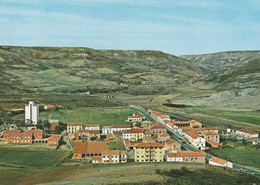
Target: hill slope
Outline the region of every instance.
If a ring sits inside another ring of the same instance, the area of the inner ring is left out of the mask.
[[[160,86],[163,90],[163,88],[184,82],[199,74],[203,74],[207,71],[205,67],[199,65],[195,65],[185,60],[172,55],[157,51],[131,51],[109,50],[96,50],[88,48],[61,48],[39,47],[22,47],[0,46],[0,62],[1,68],[0,85],[3,87],[0,92],[4,93],[9,92],[19,92],[23,91],[32,92],[54,91],[59,92],[80,92],[91,91],[100,92],[115,90],[120,88],[119,84],[124,83],[131,85],[150,84],[149,89],[156,89]]]

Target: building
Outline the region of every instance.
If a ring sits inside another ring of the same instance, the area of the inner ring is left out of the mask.
[[[143,116],[138,115],[137,116],[134,112],[132,116],[128,116],[128,122],[141,122],[143,120]]]
[[[177,141],[173,139],[169,139],[165,141],[164,146],[164,150],[171,150],[179,152],[181,151],[181,144]]]
[[[240,129],[236,130],[236,135],[238,135],[248,139],[254,138],[258,138],[259,134],[258,136],[258,133],[250,130],[243,129]]]
[[[163,123],[166,121],[171,121],[170,116],[169,115],[165,115],[157,111],[153,111],[155,110],[151,111],[151,117],[152,117],[158,121],[158,122]]]
[[[148,137],[152,137],[152,134],[150,130],[145,130],[144,132],[144,136],[145,138]]]
[[[182,129],[183,130],[190,130],[195,128],[199,128],[202,127],[202,123],[199,122],[195,120],[192,120],[188,121],[172,121],[172,122],[174,125],[175,126]]]
[[[163,144],[161,143],[138,143],[134,145],[135,151],[135,162],[163,162]]]
[[[218,127],[205,127],[203,128],[196,128],[192,131],[195,131],[199,133],[208,132],[213,132],[218,133],[218,129],[219,131]]]
[[[7,137],[8,143],[9,144],[32,144],[33,138],[32,133],[24,132],[19,132],[17,133],[8,133]]]
[[[113,135],[115,139],[119,139],[119,140],[123,139],[123,135],[122,131],[115,131],[114,130]]]
[[[201,135],[205,138],[206,142],[211,141],[219,143],[220,142],[220,138],[219,134],[215,132],[209,132],[211,131],[207,132],[203,132]]]
[[[85,126],[85,130],[100,130],[100,126],[97,124],[92,125],[88,124],[86,125]]]
[[[157,123],[153,126],[152,127],[150,130],[152,134],[165,133],[167,133],[167,131],[166,127],[165,127],[159,123]]]
[[[34,130],[29,130],[25,132],[27,133],[31,133],[33,138],[33,140],[42,140],[43,138],[43,130],[36,129]]]
[[[125,125],[119,125],[103,126],[102,129],[102,134],[113,134],[114,131],[118,131],[131,130],[131,125],[129,124]]]
[[[216,166],[226,167],[233,168],[233,163],[230,162],[216,157],[213,157],[209,159],[209,164]]]
[[[57,106],[53,105],[44,105],[44,109],[47,110],[56,110],[57,108]]]
[[[103,163],[102,162],[102,156],[94,156],[92,159],[92,163],[95,164]]]
[[[144,138],[142,142],[145,143],[156,143],[155,139],[152,137],[146,137],[145,140]]]
[[[36,125],[38,123],[39,119],[39,105],[37,105],[32,101],[30,101],[28,106],[27,104],[25,107],[25,123],[27,124],[31,124]]]
[[[102,159],[102,163],[108,164],[117,163],[123,163],[127,162],[127,152],[126,150],[120,151],[122,150],[105,150],[101,152]]]
[[[196,132],[192,131],[188,131],[184,133],[185,137],[188,141],[189,142],[198,149],[201,150],[205,150],[206,140]]]
[[[179,153],[167,153],[166,157],[166,161],[169,162],[183,162],[200,163],[205,163],[206,161],[206,154],[201,152],[181,152]]]
[[[97,141],[93,142],[76,142],[73,154],[73,159],[80,159],[88,157],[101,156],[101,152],[107,150],[109,150],[109,144],[108,146],[107,142],[100,141]]]
[[[77,130],[82,130],[82,123],[68,123],[67,126],[67,132],[70,133],[76,133],[79,131]]]
[[[83,138],[89,141],[92,140],[96,140],[100,139],[100,130],[78,130],[79,137],[83,139]]]
[[[19,133],[22,131],[20,130],[5,130],[3,133],[3,139],[7,140],[8,138],[8,134],[11,133]]]
[[[123,139],[127,139],[131,141],[135,141],[142,140],[144,138],[144,134],[142,129],[133,129],[131,130],[127,130],[123,131]]]
[[[49,137],[48,138],[47,145],[54,146],[59,146],[60,142],[61,136],[53,135]]]
[[[170,139],[170,135],[167,133],[166,133],[162,132],[164,133],[159,133],[158,136],[157,141],[159,142],[163,142],[163,144],[166,140]]]
[[[133,143],[129,142],[131,141],[127,139],[122,140],[124,141],[124,145],[127,150],[132,150],[134,146]]]

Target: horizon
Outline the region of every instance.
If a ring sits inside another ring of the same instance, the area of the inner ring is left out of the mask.
[[[36,46],[38,45],[32,46],[28,46],[10,45],[0,45],[0,47],[16,47],[39,48],[83,48],[97,50],[104,50],[121,51],[157,51],[172,55],[179,57],[179,56],[192,55],[204,55],[213,54],[229,52],[249,52],[260,51],[260,49],[258,50],[237,50],[219,51],[209,53],[205,53],[189,54],[179,55],[172,53],[165,52],[161,50],[140,49],[141,50],[133,49],[107,49],[93,48],[81,46],[73,46],[75,47],[67,46]]]
[[[241,0],[236,1],[232,0],[228,2],[215,0],[207,1],[201,0],[197,1],[193,0],[189,0],[184,2],[164,0],[160,2],[153,0],[148,1],[126,0],[111,0],[107,1],[103,0],[76,0],[72,1],[58,0],[54,2],[50,1],[33,0],[29,1],[23,0],[0,0],[0,45],[12,46],[37,47],[80,47],[97,49],[128,50],[151,50],[160,51],[178,56],[183,55],[193,55],[215,53],[230,51],[251,51],[260,49],[260,36],[259,38],[260,26],[259,22],[260,14],[260,3],[255,0],[246,2]]]

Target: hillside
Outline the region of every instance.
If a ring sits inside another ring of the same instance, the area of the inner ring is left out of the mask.
[[[172,55],[157,51],[131,51],[109,50],[96,50],[88,48],[61,48],[39,47],[18,47],[0,46],[0,56],[1,74],[0,79],[1,87],[0,92],[4,93],[9,92],[46,92],[50,91],[59,92],[84,92],[88,91],[97,92],[107,92],[113,90],[120,89],[120,83],[125,84],[141,86],[140,89],[149,87],[153,92],[157,89],[164,90],[171,89],[174,84],[178,85],[185,81],[189,80],[199,74],[203,74],[208,70],[204,67],[200,65],[195,65],[185,60]],[[132,88],[133,93],[136,88]]]
[[[209,54],[195,55],[184,55],[179,57],[182,58],[192,62],[193,63],[200,64],[208,67],[212,69],[212,70],[229,69],[246,63],[250,60],[252,60],[260,57],[260,51],[230,51],[226,52],[222,52]]]

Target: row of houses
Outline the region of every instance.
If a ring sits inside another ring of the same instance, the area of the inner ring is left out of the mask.
[[[95,141],[91,142],[76,142],[73,154],[73,159],[77,159],[90,158],[92,161],[92,163],[109,163],[107,164],[116,163],[123,163],[127,162],[127,151],[125,150],[109,150],[109,145],[106,143],[108,142],[100,141]]]
[[[3,138],[5,141],[6,139],[8,144],[25,144],[42,143],[47,143],[47,145],[53,146],[57,146],[60,144],[61,136],[55,135],[45,138],[43,136],[43,130],[37,129],[34,130],[29,130],[25,132],[23,132],[20,130],[5,130],[3,133]]]

